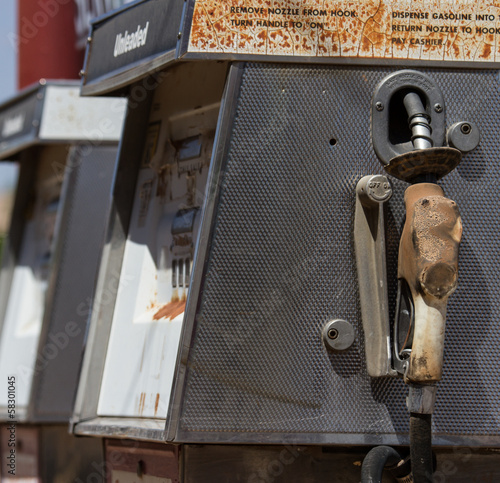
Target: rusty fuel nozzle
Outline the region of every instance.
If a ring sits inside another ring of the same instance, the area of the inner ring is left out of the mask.
[[[409,387],[407,406],[410,413],[410,448],[412,481],[419,483],[431,483],[434,470],[432,450],[432,415],[435,403],[437,383],[442,379],[446,314],[448,299],[458,285],[458,255],[462,232],[462,223],[456,203],[445,197],[443,189],[435,183],[455,168],[461,160],[462,152],[444,144],[445,120],[444,100],[438,87],[431,78],[417,71],[405,70],[391,74],[380,83],[375,92],[372,107],[372,139],[376,153],[389,174],[411,184],[406,190],[404,198],[406,217],[399,245],[398,270],[399,287],[393,338],[392,366],[395,372],[402,375]],[[456,135],[456,129],[449,134],[455,145],[460,146],[463,139]],[[411,133],[411,140],[406,129],[401,129],[401,121],[406,116]],[[384,104],[389,106],[388,113],[384,114]],[[478,144],[471,142],[472,149]]]
[[[410,292],[413,306],[413,320],[410,326],[412,333],[409,359],[404,364],[404,380],[409,386],[407,405],[410,415],[410,452],[413,482],[418,483],[433,482],[432,433],[431,416],[434,410],[437,382],[442,378],[446,313],[448,298],[456,288],[458,280],[458,254],[462,231],[462,223],[456,203],[445,197],[442,188],[435,184],[437,180],[451,171],[461,161],[461,151],[448,147],[433,148],[432,131],[422,99],[416,92],[410,90],[403,99],[412,135],[411,140],[414,150],[392,159],[386,169],[393,168],[404,179],[414,184],[405,191],[406,220],[400,242],[398,264],[398,278],[405,281]]]
[[[458,280],[458,252],[462,231],[462,223],[456,203],[444,197],[443,189],[434,183],[420,183],[409,187],[405,193],[406,219],[400,243],[398,267],[398,277],[404,279],[410,288],[414,306],[414,318],[413,339],[409,363],[405,376],[406,382],[425,384],[434,383],[441,379],[443,359],[446,309],[448,298],[456,288]]]
[[[406,180],[415,183],[405,191],[406,220],[400,242],[398,265],[398,278],[405,281],[411,293],[413,308],[411,351],[404,373],[405,382],[412,384],[434,384],[442,378],[446,310],[448,298],[455,289],[458,281],[458,252],[462,231],[462,224],[456,203],[446,198],[442,189],[434,181],[453,169],[461,160],[461,152],[449,147],[433,148],[430,118],[418,93],[410,90],[402,97],[412,135],[411,140],[414,150],[393,158],[385,169],[398,168],[398,174],[405,174]]]

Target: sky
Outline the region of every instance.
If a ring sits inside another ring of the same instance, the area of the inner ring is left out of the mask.
[[[16,31],[16,6],[17,0],[1,0],[0,11],[0,104],[15,95],[16,91],[17,83],[16,53],[9,40],[9,35]],[[0,192],[11,189],[15,182],[17,174],[17,170],[15,166],[5,163],[0,163]]]
[[[16,54],[14,49],[9,40],[9,35],[16,31],[16,23],[15,19],[16,11],[16,0],[2,0],[0,8],[0,64],[1,68],[0,83],[0,103],[15,94],[17,81],[16,70]]]

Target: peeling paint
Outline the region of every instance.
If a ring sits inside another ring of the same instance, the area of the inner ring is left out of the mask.
[[[500,43],[496,39],[500,32],[497,22],[500,18],[500,5],[492,4],[486,6],[479,4],[474,0],[462,0],[459,5],[451,3],[432,4],[423,0],[408,2],[404,0],[381,1],[371,0],[354,1],[350,0],[296,1],[277,0],[272,3],[266,0],[253,0],[242,5],[240,0],[196,0],[194,8],[193,19],[188,49],[192,52],[201,52],[328,57],[354,57],[365,58],[493,62],[500,59]]]
[[[401,238],[398,267],[398,277],[406,280],[411,290],[415,311],[414,334],[409,366],[406,376],[407,380],[417,383],[430,383],[439,381],[442,377],[446,312],[448,298],[456,288],[458,281],[458,254],[462,231],[462,225],[458,208],[455,202],[445,197],[442,188],[435,184],[421,183],[410,186],[405,192],[406,220]]]

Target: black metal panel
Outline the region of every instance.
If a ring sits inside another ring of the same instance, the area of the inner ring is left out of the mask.
[[[363,175],[384,172],[373,151],[370,135],[370,104],[377,83],[395,69],[249,64],[245,69],[235,112],[227,111],[223,121],[232,125],[231,134],[219,134],[218,152],[228,149],[220,170],[212,172],[211,186],[218,186],[208,203],[215,203],[214,215],[204,218],[202,233],[210,233],[206,260],[197,260],[201,290],[191,293],[187,314],[197,314],[188,319],[183,346],[190,354],[182,353],[175,401],[182,401],[178,414],[174,403],[173,423],[178,416],[177,441],[228,441],[362,444],[386,441],[407,443],[408,418],[405,402],[406,388],[400,379],[372,379],[367,375],[352,238],[356,183]],[[460,256],[460,285],[449,304],[444,376],[439,388],[434,424],[436,444],[500,445],[500,421],[498,417],[500,385],[496,349],[500,335],[498,299],[500,295],[498,236],[500,217],[497,189],[499,145],[496,130],[500,100],[498,71],[424,70],[441,88],[447,103],[447,125],[463,120],[475,122],[483,135],[479,148],[465,156],[460,166],[442,181],[447,196],[459,203],[465,229]],[[395,194],[388,207],[387,241],[392,313],[394,309],[397,250],[402,219],[404,183],[395,181]],[[320,340],[322,326],[332,318],[343,318],[354,324],[356,335],[354,346],[344,353],[329,354]]]
[[[111,198],[111,188],[117,152],[117,147],[81,145],[73,149],[67,168],[65,186],[62,198],[64,204],[60,223],[61,229],[55,253],[54,268],[51,278],[47,304],[40,341],[31,398],[31,421],[67,421],[72,412],[82,355],[88,317],[94,293],[97,274],[109,213]]]
[[[86,63],[84,85],[90,84],[97,79],[110,77],[164,53],[171,51],[175,52],[184,4],[183,0],[166,1],[162,0],[146,0],[123,8],[99,21],[94,23],[91,36],[92,40],[88,50]],[[139,40],[142,45],[130,44],[127,51],[116,50],[119,40],[136,33],[138,29],[142,31],[146,28],[145,39],[142,33]]]
[[[0,157],[6,153],[11,153],[15,148],[35,139],[38,132],[38,128],[40,119],[40,113],[37,113],[37,106],[41,106],[39,94],[40,88],[29,89],[29,90],[20,96],[0,107]]]

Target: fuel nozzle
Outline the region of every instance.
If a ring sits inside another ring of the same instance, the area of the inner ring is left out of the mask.
[[[441,187],[432,183],[418,183],[407,188],[405,195],[406,219],[400,242],[398,265],[398,278],[405,280],[411,292],[414,310],[413,333],[409,362],[404,375],[406,383],[421,384],[434,384],[441,379],[443,360],[446,310],[448,298],[456,288],[458,281],[458,253],[462,230],[462,224],[456,203],[445,197]]]
[[[446,313],[448,299],[458,285],[458,254],[462,231],[462,223],[456,203],[446,197],[437,181],[452,171],[461,161],[462,151],[446,145],[445,106],[443,95],[434,81],[423,73],[409,69],[389,74],[376,88],[372,103],[372,139],[375,152],[389,174],[410,184],[404,195],[406,216],[399,246],[398,267],[399,294],[396,318],[392,335],[394,344],[392,358],[393,370],[402,375],[409,388],[407,404],[410,415],[410,449],[412,476],[415,483],[432,482],[433,466],[431,420],[435,402],[437,382],[442,378]],[[464,123],[472,128],[464,133],[454,125],[448,134],[448,141],[453,147],[465,146],[464,152],[473,149],[479,141],[477,130],[471,123]],[[402,128],[401,120],[407,118],[409,130]]]
[[[391,166],[415,165],[414,161],[418,159],[418,173],[410,178],[413,184],[405,191],[406,218],[400,243],[398,266],[398,278],[405,281],[411,293],[414,316],[412,323],[412,340],[409,361],[404,374],[405,382],[412,384],[434,384],[441,379],[444,347],[444,334],[447,300],[455,289],[458,281],[458,251],[462,230],[461,220],[456,203],[446,198],[442,188],[435,184],[436,179],[457,164],[461,158],[461,151],[448,147],[433,148],[432,127],[421,98],[416,91],[409,91],[403,99],[412,135],[411,139],[414,149],[391,160]],[[440,170],[436,170],[436,160],[440,160]],[[432,412],[430,406],[426,404],[426,410]]]
[[[436,184],[436,180],[451,171],[461,161],[461,151],[448,147],[434,148],[431,135],[432,129],[420,96],[415,92],[410,92],[403,98],[412,135],[411,139],[414,150],[392,159],[389,164],[413,184],[405,191],[406,218],[400,242],[398,265],[398,278],[405,281],[411,294],[413,308],[412,335],[409,357],[404,367],[404,378],[409,387],[407,404],[410,415],[410,449],[414,482],[432,482],[432,440],[431,419],[436,397],[436,384],[442,378],[446,313],[448,298],[456,288],[458,280],[458,253],[462,232],[462,223],[456,203],[445,197],[443,189]]]

